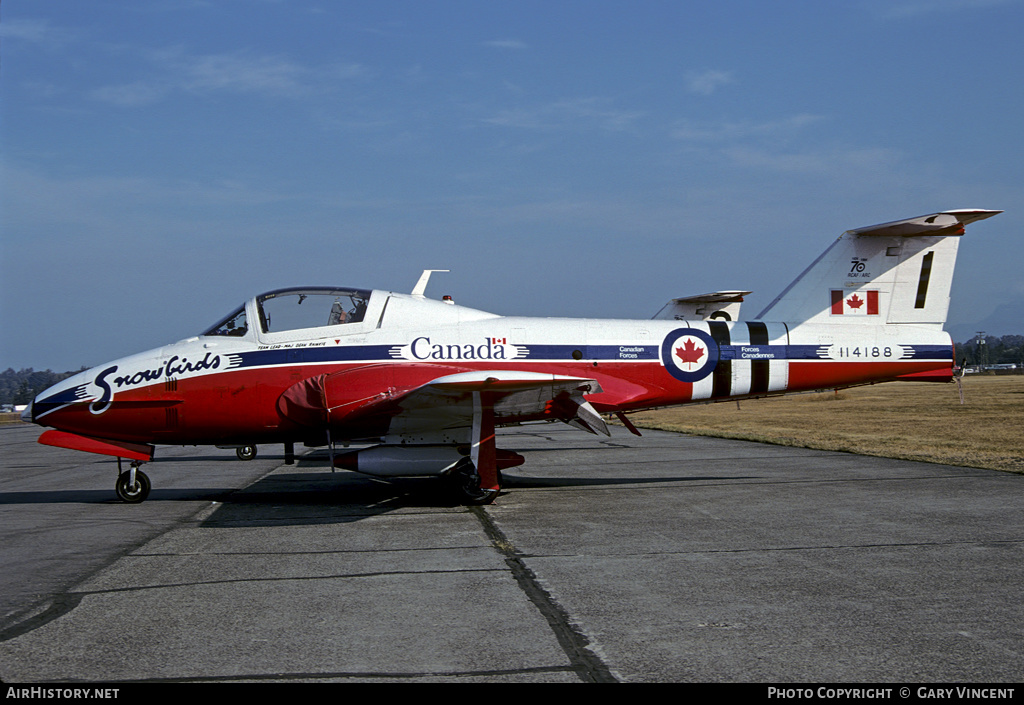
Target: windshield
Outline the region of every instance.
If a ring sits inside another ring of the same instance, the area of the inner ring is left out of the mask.
[[[264,333],[275,333],[293,330],[357,323],[364,319],[370,291],[362,290],[317,288],[281,290],[265,294],[257,298],[258,309],[261,317],[261,327]]]
[[[230,314],[224,319],[203,334],[206,336],[229,336],[238,337],[245,336],[248,331],[245,309],[244,305]]]

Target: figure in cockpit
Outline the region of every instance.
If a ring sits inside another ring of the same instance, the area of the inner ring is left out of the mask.
[[[329,316],[328,325],[336,325],[343,324],[348,322],[348,316],[344,309],[344,308],[340,301],[336,299],[333,304]]]

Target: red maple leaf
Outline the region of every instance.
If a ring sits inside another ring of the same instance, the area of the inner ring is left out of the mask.
[[[704,354],[704,348],[700,348],[695,345],[692,340],[686,340],[683,346],[675,349],[675,353],[682,363],[691,365],[697,363]]]
[[[858,298],[857,294],[854,294],[851,298],[847,299],[847,304],[852,308],[857,309],[863,305],[864,301]]]

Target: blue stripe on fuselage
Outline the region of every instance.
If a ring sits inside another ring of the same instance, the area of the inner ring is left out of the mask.
[[[396,345],[379,345],[285,348],[233,353],[241,362],[230,369],[253,367],[341,362],[365,362],[398,361],[391,353]],[[509,359],[504,362],[519,360],[571,361],[582,360],[622,361],[636,360],[655,361],[659,359],[659,345],[577,345],[527,344],[517,346],[526,351],[526,355]],[[724,344],[720,346],[720,360],[816,360],[829,359],[826,352],[828,347],[819,344],[797,345]],[[945,346],[904,346],[904,360],[947,360],[952,358],[952,350]],[[444,361],[460,360],[446,357]],[[471,358],[464,361],[480,361]]]

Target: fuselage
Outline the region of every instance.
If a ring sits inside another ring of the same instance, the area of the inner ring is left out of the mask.
[[[624,412],[672,405],[848,386],[901,379],[948,381],[952,375],[952,344],[948,334],[933,326],[792,324],[755,321],[619,320],[508,317],[405,294],[381,291],[312,288],[274,291],[251,300],[202,335],[111,362],[77,374],[38,396],[26,417],[39,424],[83,436],[138,443],[176,445],[316,441],[320,431],[287,414],[281,396],[313,376],[364,371],[332,386],[329,407],[342,410],[375,394],[395,394],[427,383],[443,374],[481,370],[510,370],[595,379],[603,391],[586,397],[599,413]],[[335,440],[385,435],[388,422],[362,421],[347,427],[341,420],[333,428]]]

